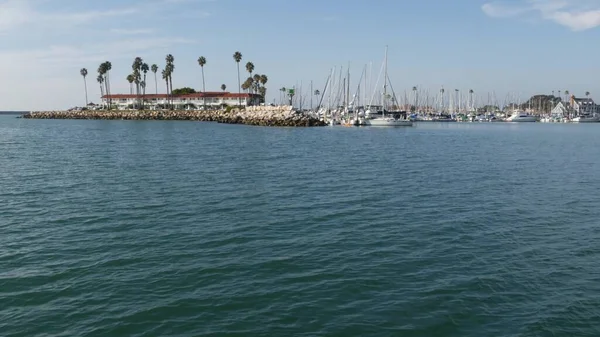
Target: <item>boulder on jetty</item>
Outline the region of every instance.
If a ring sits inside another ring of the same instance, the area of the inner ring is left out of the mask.
[[[244,109],[218,110],[116,110],[44,111],[30,112],[22,116],[23,118],[36,119],[84,119],[107,120],[183,120],[213,122],[232,124],[241,124],[261,126],[292,127],[324,126],[327,124],[318,119],[296,111],[290,106],[251,106]]]

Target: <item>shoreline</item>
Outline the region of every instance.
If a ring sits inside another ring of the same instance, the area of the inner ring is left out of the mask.
[[[255,106],[242,110],[234,109],[228,110],[209,110],[205,111],[197,110],[94,110],[72,111],[33,111],[22,115],[22,118],[31,119],[79,119],[102,120],[171,120],[213,122],[228,124],[240,124],[258,126],[283,127],[309,127],[326,126],[326,123],[315,118],[303,114],[297,113],[290,107],[285,106],[281,107]]]

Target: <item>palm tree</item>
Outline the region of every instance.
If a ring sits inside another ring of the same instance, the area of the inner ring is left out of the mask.
[[[130,85],[130,94],[133,94],[133,87],[132,85],[134,81],[135,80],[133,75],[131,74],[129,74],[126,78],[127,82],[128,81]]]
[[[469,99],[470,109],[473,110],[474,110],[473,104],[474,105],[473,99],[473,95],[474,91],[475,90],[471,89],[469,91],[470,98]]]
[[[261,95],[263,96],[263,100],[266,104],[266,90],[267,92],[266,85],[267,81],[268,83],[268,78],[266,75],[262,74],[260,77],[260,82],[262,86],[261,93]]]
[[[143,79],[141,84],[142,92],[142,107],[144,107],[145,99],[146,78],[148,71],[150,71],[150,68],[148,64],[146,63],[142,63],[140,68],[144,75],[143,74]]]
[[[252,74],[255,68],[253,63],[251,62],[247,62],[246,65],[246,69],[249,73],[250,77],[252,77]]]
[[[414,99],[414,108],[416,111],[417,107],[417,103],[418,105],[417,98],[417,86],[413,86],[412,88]],[[411,111],[414,111],[412,108]]]
[[[109,109],[113,108],[112,107],[112,97],[110,97],[111,93],[110,86],[110,70],[112,69],[112,65],[110,61],[107,61],[103,64],[105,64],[105,70],[106,68],[105,75],[105,82],[107,90],[106,91],[109,96]]]
[[[104,91],[103,84],[104,80],[103,76],[99,74],[97,78],[97,82],[99,83],[100,87],[101,99],[104,95]]]
[[[107,67],[106,63],[101,63],[99,66],[97,71],[99,75],[98,76],[103,79],[101,80],[103,81],[99,81],[100,85],[104,85],[103,91],[103,95],[101,96],[106,96],[106,99],[107,107],[110,108],[110,102],[108,88],[106,79]]]
[[[320,90],[316,89],[318,90],[314,90],[313,95],[317,97],[317,103],[318,101],[317,107],[319,106],[320,102],[319,97],[321,93],[320,94]],[[311,102],[311,111],[314,108]]]
[[[154,63],[151,67],[151,70],[154,74],[155,84],[156,94],[158,94],[157,81],[157,75],[156,75],[158,70],[158,66],[155,64]]]
[[[169,54],[168,53],[165,58],[167,65],[166,67],[168,76],[169,84],[170,89],[171,89],[170,93],[171,99],[171,106],[172,104],[172,72],[173,74],[175,68],[174,65],[174,59],[173,55]]]
[[[565,90],[564,92],[565,96],[565,101],[568,102],[569,102],[569,92],[570,94],[569,90]]]
[[[242,54],[238,51],[236,51],[233,55],[234,61],[235,61],[237,65],[238,81],[238,95],[239,93],[238,102],[240,106],[241,104],[241,89],[240,76],[239,63],[241,62],[242,58]]]
[[[253,78],[253,82],[254,86],[253,85],[253,90],[256,94],[258,91],[260,86],[260,82],[261,76],[260,74],[256,74],[251,78]]]
[[[284,87],[283,87],[279,89],[280,93],[280,103],[283,104],[283,99],[284,101],[286,90],[288,90]]]
[[[163,70],[162,71],[162,79],[165,80],[166,85],[167,99],[168,101],[169,85],[169,76],[168,71],[169,70],[165,69]]]
[[[86,106],[87,108],[88,102],[87,85],[86,77],[88,74],[88,72],[86,68],[82,68],[80,71],[81,76],[82,75],[84,82],[85,94]]]
[[[590,93],[591,92],[587,91],[585,93],[586,98],[589,98]]]
[[[222,91],[225,91],[226,89],[226,85],[224,84],[222,84],[220,88],[221,88]]]
[[[142,107],[140,94],[141,94],[140,82],[142,81],[141,76],[142,66],[144,63],[141,57],[136,57],[133,63],[132,64],[132,68],[133,72],[132,75],[134,79],[134,83],[136,84],[136,92],[138,104],[138,110]]]
[[[204,56],[200,56],[198,59],[198,64],[200,65],[202,73],[203,95],[203,109],[206,110],[205,95],[206,91],[205,90],[205,83],[204,70],[204,66],[206,63],[207,62],[205,57]]]
[[[144,100],[146,84],[145,80],[140,82],[140,86],[142,89],[142,111],[145,107],[145,98]]]

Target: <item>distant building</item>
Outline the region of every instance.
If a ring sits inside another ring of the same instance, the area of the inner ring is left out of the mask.
[[[205,103],[208,109],[215,109],[227,106],[235,106],[240,105],[244,106],[259,105],[262,101],[262,96],[257,94],[221,92],[205,92],[203,93],[197,93],[181,95],[174,95],[171,97],[166,94],[148,94],[144,95],[144,105],[151,110],[161,109],[167,107],[170,100],[176,109],[185,109],[189,110],[202,109]],[[112,101],[112,105],[119,109],[136,109],[138,104],[138,96],[134,94],[112,94],[102,96],[102,105],[107,107],[109,99]]]
[[[590,98],[575,98],[573,95],[571,98],[571,105],[576,114],[578,115],[582,114],[586,115],[588,114],[592,115],[600,112],[598,105],[594,103],[594,101]]]
[[[571,113],[572,115],[572,110],[569,105],[565,104],[562,103],[564,102],[559,102],[551,111],[551,115],[554,117],[558,117],[562,118],[563,117],[568,117]]]
[[[576,98],[573,96],[571,96],[570,102],[559,102],[551,111],[551,116],[562,117],[573,117],[581,115],[591,115],[600,114],[600,106],[594,103],[594,101],[590,98]]]

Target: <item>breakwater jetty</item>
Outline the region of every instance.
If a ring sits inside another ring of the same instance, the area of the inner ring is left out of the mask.
[[[83,119],[106,120],[180,120],[213,122],[231,124],[240,124],[260,126],[287,127],[303,127],[326,126],[325,122],[294,110],[291,106],[251,106],[244,109],[216,110],[208,110],[204,111],[198,110],[81,110],[59,111],[39,111],[26,113],[22,118],[35,119]]]

